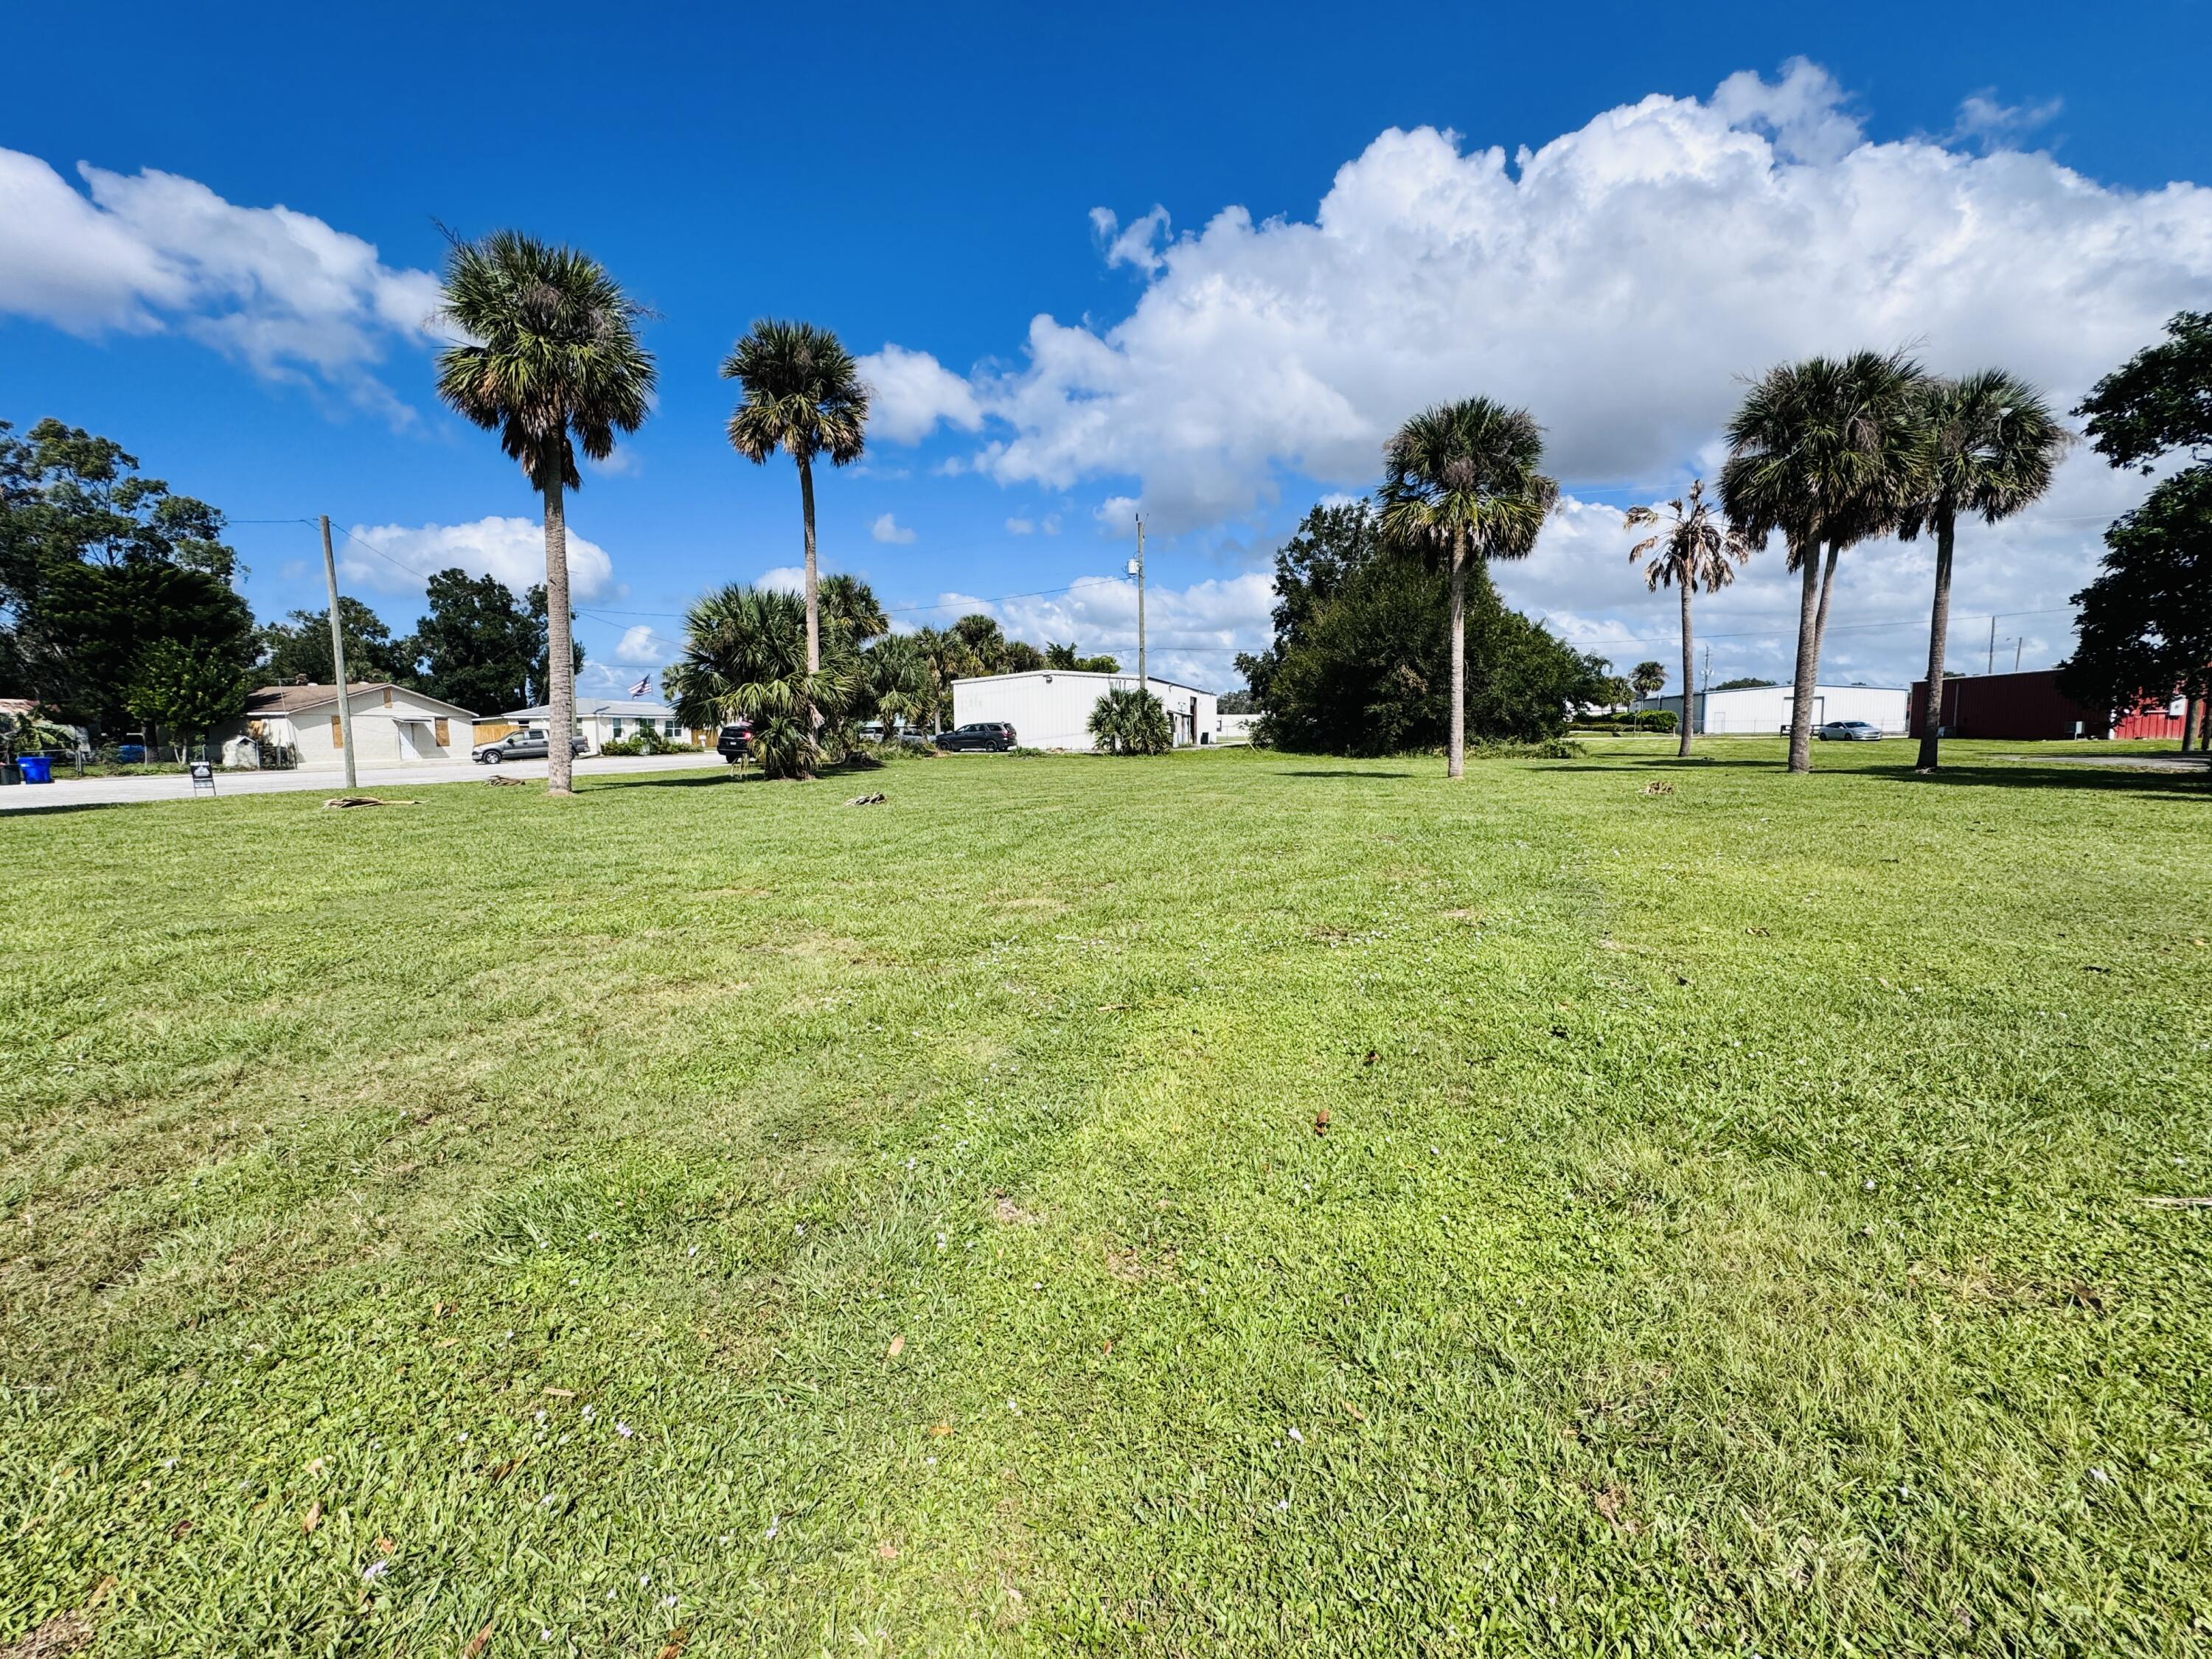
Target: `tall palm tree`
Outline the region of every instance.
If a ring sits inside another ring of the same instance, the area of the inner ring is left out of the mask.
[[[804,618],[799,598],[780,591],[732,584],[704,595],[687,611],[683,654],[662,673],[663,691],[683,723],[698,727],[744,719],[750,720],[764,775],[772,778],[811,778],[821,757],[817,736],[823,712],[842,714],[854,693],[854,658],[848,651],[836,653],[829,667],[809,671],[804,660]]]
[[[1818,357],[1773,368],[1753,386],[1727,431],[1731,453],[1723,469],[1720,494],[1724,512],[1757,548],[1772,531],[1784,536],[1789,568],[1801,574],[1801,605],[1789,763],[1791,772],[1808,772],[1819,663],[1838,556],[1845,548],[1895,529],[1916,492],[1919,459],[1913,408],[1923,372],[1905,355],[1863,350],[1841,358]]]
[[[1464,776],[1465,723],[1465,587],[1470,561],[1523,556],[1532,550],[1544,520],[1557,503],[1558,483],[1538,471],[1543,456],[1540,429],[1529,414],[1479,397],[1429,408],[1407,420],[1385,446],[1385,478],[1380,492],[1382,532],[1389,540],[1447,564],[1449,574],[1449,647],[1450,660],[1448,776]]]
[[[1679,728],[1679,757],[1691,755],[1693,719],[1692,595],[1698,586],[1714,592],[1733,581],[1736,567],[1749,559],[1753,544],[1734,525],[1717,517],[1703,498],[1703,479],[1694,479],[1686,497],[1668,500],[1664,514],[1656,507],[1639,505],[1626,511],[1625,527],[1659,526],[1653,534],[1637,543],[1628,554],[1632,563],[1659,549],[1644,571],[1649,591],[1670,583],[1679,589],[1683,703]],[[1658,666],[1639,664],[1636,678],[1640,689],[1645,666]]]
[[[1921,453],[1921,492],[1903,514],[1899,533],[1907,540],[1932,527],[1936,541],[1936,574],[1918,770],[1935,771],[1939,766],[1939,733],[1956,520],[1960,513],[1978,514],[1991,525],[2025,508],[2049,489],[2058,459],[2072,438],[2036,388],[2002,370],[1989,369],[1956,380],[1931,379],[1921,388],[1916,402]]]
[[[726,423],[728,441],[738,453],[760,465],[780,448],[794,459],[800,480],[804,524],[806,659],[810,674],[821,667],[816,523],[812,466],[815,456],[826,453],[836,466],[849,464],[862,453],[870,398],[855,361],[833,333],[805,323],[763,319],[737,342],[720,368],[721,376],[739,382],[743,395]]]
[[[467,339],[440,354],[437,394],[465,419],[500,434],[502,450],[519,463],[542,499],[549,626],[549,794],[572,793],[572,763],[568,740],[574,729],[574,668],[565,522],[565,492],[581,487],[575,452],[598,460],[611,455],[617,434],[635,432],[647,414],[657,379],[653,361],[638,339],[635,324],[643,313],[599,264],[581,252],[503,230],[450,248],[444,274],[441,315]]]

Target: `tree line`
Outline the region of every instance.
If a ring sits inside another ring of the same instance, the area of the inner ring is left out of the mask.
[[[1425,409],[1390,436],[1372,502],[1316,507],[1277,558],[1275,639],[1267,652],[1239,659],[1270,738],[1290,746],[1358,753],[1443,744],[1450,777],[1462,776],[1466,739],[1543,736],[1562,729],[1575,702],[1606,699],[1623,684],[1502,606],[1487,577],[1491,562],[1527,557],[1559,496],[1556,481],[1542,471],[1542,431],[1530,413],[1478,397]],[[1963,520],[1997,525],[2045,494],[2071,434],[2038,388],[2001,368],[1953,377],[1931,374],[1904,352],[1860,351],[1777,366],[1753,382],[1729,426],[1716,503],[1696,479],[1681,497],[1624,514],[1650,587],[1676,589],[1684,702],[1679,752],[1692,752],[1692,593],[1723,589],[1747,560],[1778,538],[1801,589],[1788,768],[1809,771],[1814,693],[1841,556],[1873,538],[1929,538],[1935,566],[1918,769],[1940,765],[1940,700],[1958,536]],[[2081,630],[2061,683],[2083,701],[2113,710],[2182,694],[2196,706],[2212,690],[2212,314],[2179,314],[2166,338],[2103,379],[2076,409],[2095,447],[2116,465],[2154,466],[2179,451],[2195,459],[2112,526],[2100,577],[2076,596]],[[1655,690],[1664,672],[1655,661],[1637,665],[1632,688]]]
[[[327,684],[334,674],[328,611],[300,611],[258,624],[236,586],[243,574],[221,511],[149,476],[118,441],[46,418],[22,434],[0,421],[0,696],[30,700],[52,718],[102,736],[157,727],[193,741],[238,715],[254,686],[303,679]],[[398,637],[367,604],[343,594],[337,602],[349,677],[406,685],[476,712],[519,708],[549,682],[546,589],[535,584],[519,596],[495,578],[453,568],[435,572],[428,580],[425,611],[413,632]],[[582,649],[572,647],[572,672],[582,668]]]
[[[1420,410],[1390,436],[1372,504],[1316,510],[1278,561],[1277,640],[1240,664],[1276,740],[1321,747],[1421,746],[1440,728],[1450,776],[1462,776],[1471,712],[1477,735],[1543,735],[1622,682],[1498,603],[1488,565],[1528,556],[1560,493],[1543,468],[1542,430],[1530,413],[1475,396]],[[1776,537],[1802,583],[1790,769],[1808,770],[1813,696],[1841,554],[1873,537],[1929,535],[1936,551],[1927,685],[1938,696],[1956,535],[1961,518],[1996,523],[2039,497],[2069,436],[2036,389],[2000,368],[1954,379],[1929,374],[1903,353],[1865,350],[1775,367],[1753,384],[1729,427],[1716,515],[1698,481],[1677,501],[1628,514],[1650,584],[1678,589],[1686,705],[1693,591],[1712,592]],[[258,636],[229,584],[236,563],[214,510],[137,476],[136,462],[107,442],[44,422],[26,443],[0,429],[0,682],[52,687],[49,707],[204,708],[248,652],[308,649],[305,615]],[[744,459],[793,459],[799,487],[805,562],[796,648],[786,648],[783,600],[757,590],[722,589],[694,606],[672,684],[689,717],[757,718],[800,773],[860,709],[941,711],[952,661],[1030,663],[1008,641],[987,657],[981,617],[923,641],[824,617],[815,531],[815,463],[846,466],[863,453],[870,400],[855,362],[834,334],[805,323],[761,319],[736,343],[720,371],[739,387],[726,436]],[[576,668],[566,556],[566,496],[582,484],[577,457],[604,460],[648,415],[659,371],[637,335],[641,309],[588,254],[506,230],[448,249],[441,313],[462,341],[438,356],[436,392],[460,416],[493,434],[541,500],[547,579],[523,604],[542,623],[544,688],[555,731],[573,727]],[[2204,579],[2212,501],[2212,319],[2184,313],[2166,341],[2106,378],[2081,407],[2097,448],[2116,465],[2148,467],[2179,449],[2198,459],[2112,528],[2103,573],[2082,594],[2082,647],[2066,667],[2070,684],[2119,701],[2180,687],[2203,696],[2212,655]],[[497,595],[453,591],[453,616],[497,613]],[[548,790],[570,793],[568,755],[554,744]],[[1919,763],[1937,764],[1937,720],[1929,715]]]

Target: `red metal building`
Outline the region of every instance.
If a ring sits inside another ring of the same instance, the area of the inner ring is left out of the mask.
[[[2179,738],[2185,721],[2166,702],[2146,698],[2136,709],[2115,715],[2091,710],[2059,690],[2056,669],[1946,678],[1939,729],[1943,736],[2019,740],[2044,739]],[[1910,735],[1921,736],[1928,688],[1925,679],[1914,682],[1909,705]]]

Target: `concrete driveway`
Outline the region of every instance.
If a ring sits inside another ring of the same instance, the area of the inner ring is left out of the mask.
[[[193,794],[190,776],[181,770],[173,775],[75,778],[60,775],[53,784],[0,787],[0,811],[50,810],[57,807],[114,805],[190,799]],[[428,784],[484,780],[495,773],[544,783],[548,763],[541,759],[484,766],[465,761],[362,768],[358,776],[358,793],[398,793]],[[302,792],[332,796],[346,793],[342,769],[318,768],[279,771],[217,772],[215,781],[218,799],[264,793]],[[708,751],[654,757],[584,757],[574,763],[578,778],[622,773],[678,771],[706,768],[725,769],[719,756]]]

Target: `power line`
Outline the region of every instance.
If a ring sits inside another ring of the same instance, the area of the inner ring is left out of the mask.
[[[1582,645],[1644,643],[1661,644],[1676,641],[1678,635],[1647,635],[1560,636],[1564,644]],[[1925,617],[1907,617],[1882,622],[1832,624],[1826,630],[1826,634],[1926,627]],[[2051,607],[2008,613],[1984,613],[1952,618],[1950,626],[1954,629],[1966,623],[2040,615],[2070,614],[2071,607]],[[1709,632],[1701,629],[1697,635],[1699,639],[1719,639],[1759,637],[1786,630],[1796,619],[1785,617],[1767,627],[1730,632]]]

